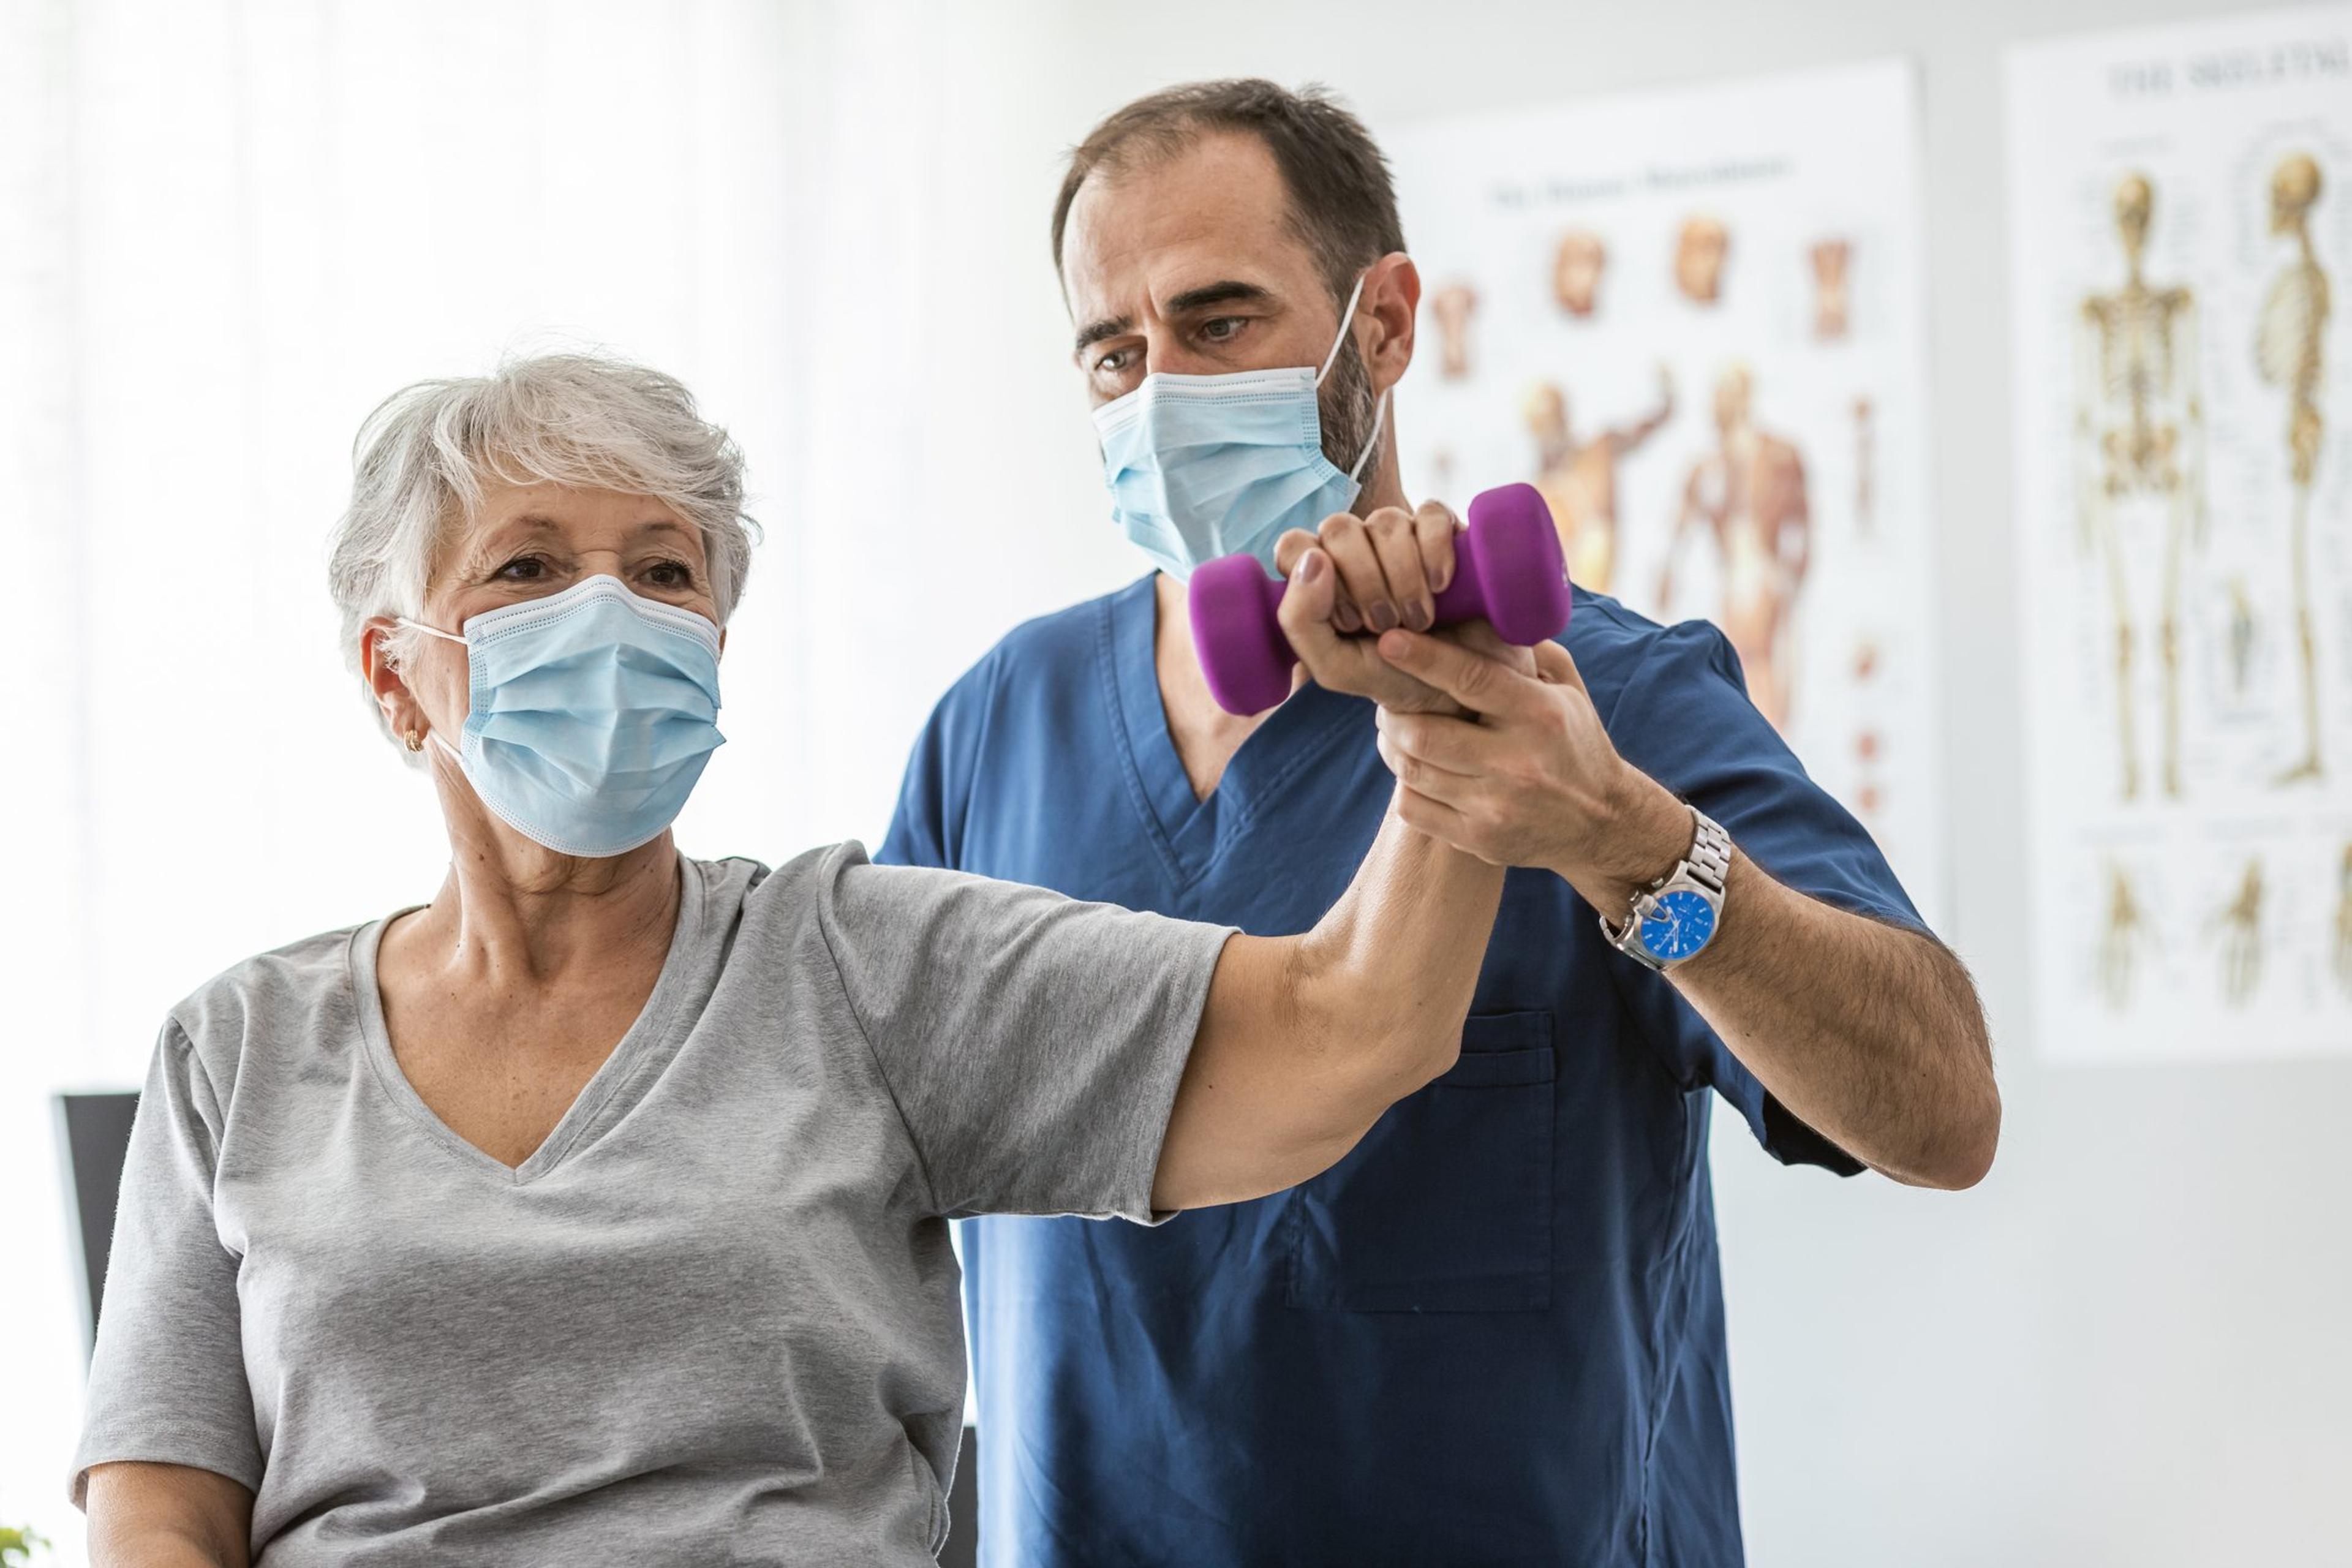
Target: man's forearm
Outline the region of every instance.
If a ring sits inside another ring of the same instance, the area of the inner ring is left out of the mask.
[[[1666,969],[1666,976],[1783,1107],[1848,1153],[1899,1181],[1926,1185],[1963,1188],[1982,1178],[1998,1142],[2000,1106],[1982,1012],[1959,961],[1933,938],[1832,907],[1784,886],[1735,850],[1718,932],[1698,955]],[[1621,920],[1632,897],[1690,850],[1690,808],[1648,777],[1628,769],[1625,792],[1608,816],[1613,829],[1596,841],[1606,863],[1558,868],[1595,909]]]
[[[1735,851],[1719,932],[1700,954],[1666,971],[1667,977],[1785,1109],[1850,1154],[1897,1180],[1927,1186],[1965,1187],[1982,1178],[1997,1146],[2000,1110],[1981,1008],[1959,961],[1933,938],[1839,910],[1789,889]],[[1686,826],[1689,814],[1676,803],[1675,816]]]

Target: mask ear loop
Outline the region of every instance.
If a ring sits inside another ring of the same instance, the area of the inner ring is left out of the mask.
[[[1339,331],[1316,379],[1315,384],[1318,389],[1328,377],[1349,338],[1349,329],[1369,270],[1360,273],[1342,312]],[[1383,428],[1389,395],[1385,391],[1377,401],[1374,427],[1363,450],[1349,472],[1349,480],[1360,484],[1360,476],[1376,448]]]
[[[1390,395],[1384,392],[1376,404],[1375,424],[1364,449],[1349,473],[1349,480],[1360,483],[1360,475],[1378,446],[1384,425],[1385,413]]]
[[[463,647],[470,646],[463,636],[449,633],[407,617],[394,617],[395,625],[406,628],[424,633]]]
[[[464,647],[470,647],[465,637],[404,616],[394,617],[394,625],[416,631]],[[427,731],[425,742],[437,747],[462,769],[462,758],[459,752],[449,746],[437,731]],[[410,748],[422,751],[422,746]]]
[[[1341,312],[1339,331],[1329,352],[1316,378],[1316,384],[1318,389],[1330,373],[1349,336],[1349,330],[1369,271],[1360,274]]]

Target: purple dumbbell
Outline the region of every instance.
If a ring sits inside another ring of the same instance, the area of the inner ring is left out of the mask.
[[[1543,497],[1531,486],[1520,482],[1481,492],[1469,504],[1466,531],[1456,535],[1454,578],[1434,599],[1435,624],[1442,626],[1484,617],[1505,641],[1525,647],[1560,635],[1570,623],[1571,600],[1561,546]],[[1276,611],[1287,585],[1248,554],[1237,554],[1206,563],[1195,571],[1189,583],[1189,607],[1195,646],[1211,692],[1222,708],[1239,716],[1263,712],[1289,696],[1297,658],[1278,623]]]

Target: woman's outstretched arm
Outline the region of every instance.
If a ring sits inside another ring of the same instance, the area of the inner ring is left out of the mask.
[[[1192,1048],[1179,1086],[1152,1187],[1153,1207],[1166,1211],[1241,1201],[1286,1188],[1323,1172],[1345,1155],[1391,1105],[1440,1076],[1454,1064],[1497,905],[1505,872],[1407,827],[1392,807],[1347,892],[1311,931],[1293,938],[1232,937],[1220,953]]]
[[[1170,1210],[1244,1200],[1296,1184],[1336,1164],[1393,1102],[1423,1087],[1453,1066],[1498,904],[1504,871],[1406,826],[1393,803],[1349,889],[1310,932],[1288,939],[1232,938],[1222,951],[1171,1113],[1151,1192],[1155,1208]],[[1369,637],[1340,637],[1332,622],[1339,576],[1321,549],[1308,548],[1296,557],[1279,612],[1282,628],[1309,675],[1327,687],[1412,706],[1419,690],[1400,693]],[[1512,669],[1533,670],[1532,655],[1503,644],[1480,622],[1445,633],[1492,668],[1498,689]],[[1475,710],[1475,681],[1469,697],[1453,710]]]

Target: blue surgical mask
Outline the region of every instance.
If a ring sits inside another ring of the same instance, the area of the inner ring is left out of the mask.
[[[557,595],[494,609],[466,620],[462,637],[405,619],[400,623],[467,647],[471,700],[459,749],[431,737],[457,763],[486,806],[516,831],[559,854],[613,857],[649,842],[673,823],[722,737],[716,726],[719,640],[716,627],[701,615],[637,596],[612,575],[595,575]]]
[[[1386,395],[1379,401],[1372,432],[1352,469],[1343,474],[1322,453],[1318,391],[1344,347],[1364,280],[1360,275],[1340,316],[1340,331],[1320,369],[1294,367],[1209,375],[1156,373],[1094,414],[1117,522],[1132,542],[1180,582],[1206,561],[1237,553],[1251,553],[1271,571],[1276,541],[1293,527],[1312,531],[1328,516],[1351,507],[1385,418]]]

